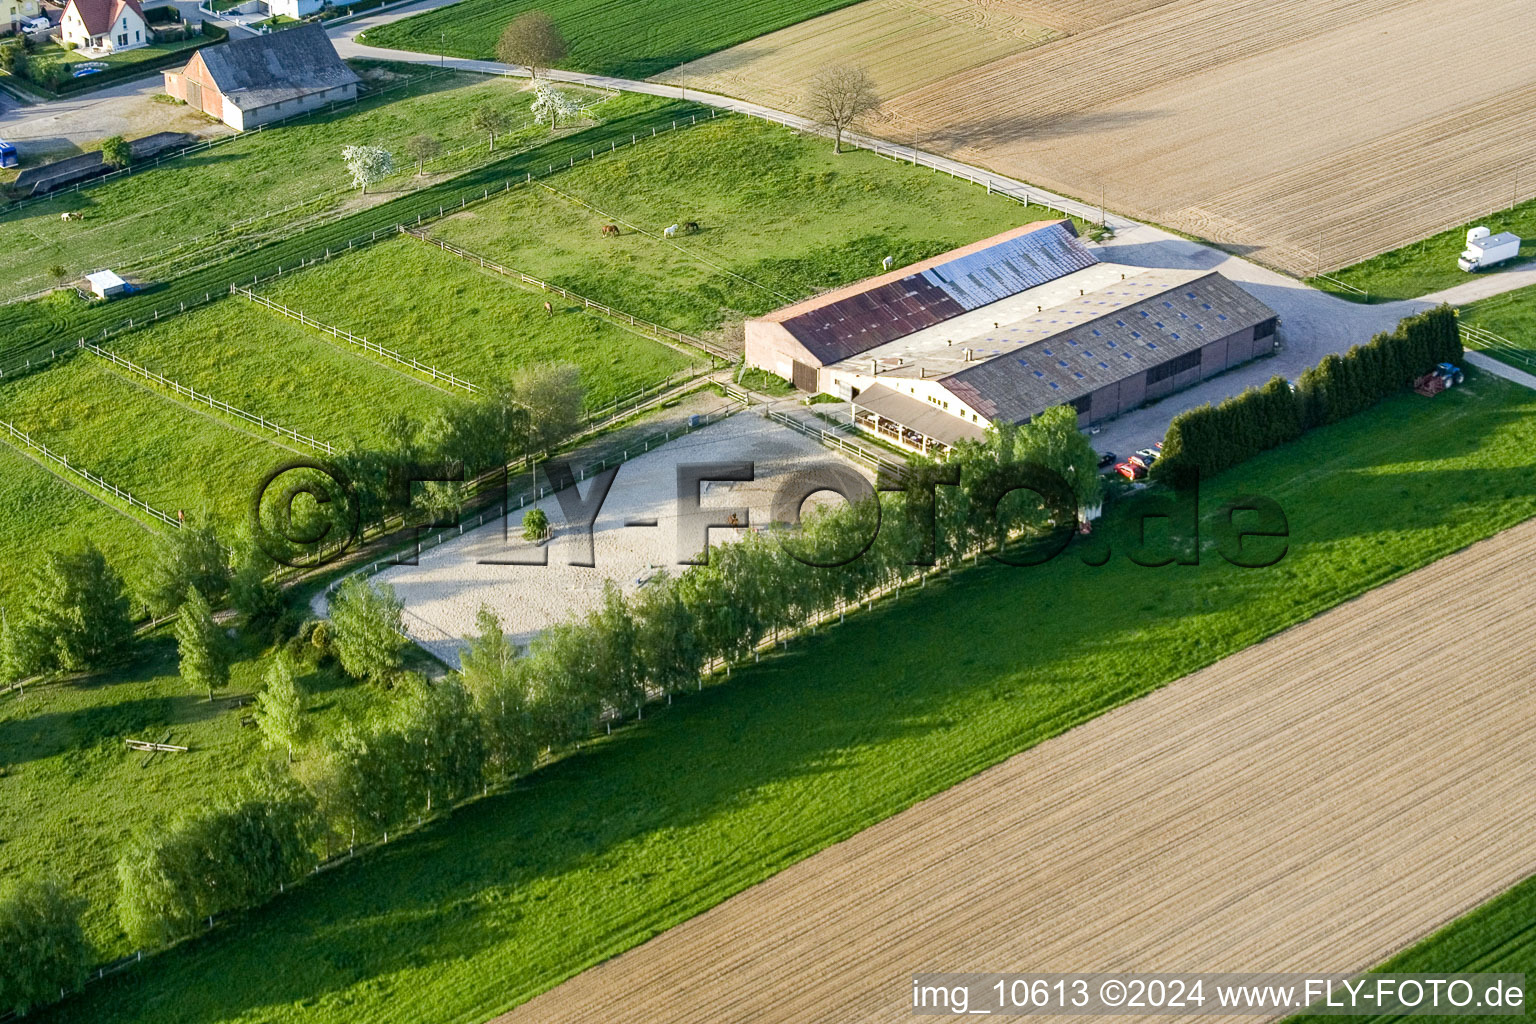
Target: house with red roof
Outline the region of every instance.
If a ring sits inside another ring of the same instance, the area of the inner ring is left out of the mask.
[[[150,34],[139,0],[69,0],[60,22],[60,39],[66,43],[74,43],[79,49],[110,53],[148,45]]]

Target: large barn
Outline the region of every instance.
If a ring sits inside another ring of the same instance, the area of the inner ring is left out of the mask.
[[[309,111],[333,102],[354,99],[361,80],[339,57],[321,25],[309,25],[231,41],[198,50],[185,68],[164,72],[166,93],[242,131],[267,122]]]
[[[1077,238],[1069,220],[1033,224],[795,305],[746,324],[747,362],[785,377],[802,389],[851,399],[857,426],[927,454],[943,451],[961,441],[981,438],[990,422],[1020,423],[1055,405],[1071,404],[1084,427],[1103,421],[1273,350],[1276,313],[1216,272],[1143,268],[1100,262]]]

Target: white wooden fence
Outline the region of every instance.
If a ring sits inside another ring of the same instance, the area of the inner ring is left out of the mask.
[[[1464,347],[1486,352],[1499,358],[1530,370],[1536,370],[1536,356],[1509,339],[1495,333],[1468,323],[1460,322],[1459,327]]]
[[[313,438],[260,416],[246,411],[172,380],[96,345],[81,339],[80,347],[138,376],[172,390],[176,395],[260,427],[329,455],[336,451],[330,443]]]
[[[481,389],[475,384],[378,344],[344,329],[321,322],[305,313],[257,294],[249,288],[231,284],[230,289],[231,294],[242,294],[253,302],[278,312],[307,326],[345,341],[381,358],[461,389],[472,394],[478,393]]]
[[[66,456],[60,455],[36,440],[7,421],[0,421],[0,425],[6,433],[0,437],[23,450],[31,450],[72,476],[84,481],[104,494],[110,494],[117,499],[171,527],[179,529],[182,523],[176,518],[167,514],[89,471],[72,465]]]

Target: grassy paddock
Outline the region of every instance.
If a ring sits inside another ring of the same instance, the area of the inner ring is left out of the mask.
[[[1446,231],[1335,272],[1329,276],[1369,293],[1368,300],[1374,302],[1413,298],[1464,283],[1473,276],[1458,269],[1456,259],[1464,249],[1467,229],[1484,224],[1494,233],[1510,231],[1522,238],[1519,258],[1483,273],[1496,274],[1502,269],[1536,258],[1536,199],[1508,209],[1490,214],[1460,227]],[[1319,277],[1308,282],[1321,289],[1354,301],[1366,301],[1366,297]]]
[[[543,10],[557,23],[570,43],[570,54],[561,67],[639,79],[744,41],[851,4],[852,0],[574,0],[466,0],[450,12],[442,8],[368,30],[361,40],[374,46],[493,60],[497,39],[510,20],[528,10]]]
[[[166,822],[183,808],[225,790],[263,758],[258,731],[240,727],[241,714],[224,703],[230,696],[249,695],[259,686],[261,666],[248,646],[233,667],[231,683],[212,704],[179,678],[175,639],[161,634],[147,642],[140,663],[95,680],[30,687],[24,700],[0,697],[0,832],[9,840],[0,845],[0,872],[16,875],[34,863],[51,865],[87,903],[84,924],[89,935],[107,957],[133,952],[112,911],[116,880],[113,870],[119,850],[136,826]],[[312,715],[330,725],[373,704],[378,695],[347,683],[331,670],[310,674],[302,680],[314,695]],[[126,750],[124,737],[160,741],[170,732],[171,742],[191,748],[187,754],[162,755],[146,768],[143,755]]]
[[[61,478],[6,443],[0,445],[0,471],[6,484],[0,490],[0,545],[5,550],[4,571],[0,573],[0,607],[15,612],[22,597],[27,572],[49,548],[70,547],[88,540],[94,541],[131,586],[146,563],[152,529],[127,513],[118,511]],[[7,761],[4,743],[0,743],[0,767]]]
[[[405,141],[421,132],[438,136],[446,152],[474,146],[475,150],[433,163],[432,171],[457,171],[491,158],[479,135],[468,128],[469,111],[483,102],[498,106],[517,122],[525,121],[531,96],[518,81],[452,72],[444,77],[417,81],[410,92],[389,92],[330,113],[319,113],[239,138],[145,171],[0,214],[0,298],[32,292],[56,283],[48,268],[58,264],[74,275],[106,264],[124,272],[175,269],[176,260],[208,246],[217,232],[257,241],[288,228],[287,221],[345,210],[360,203],[341,159],[341,147],[350,144],[379,144],[395,152],[399,172],[374,187],[379,198],[419,186],[414,165],[404,156]],[[228,226],[297,204],[306,204],[277,222],[262,220],[233,229]],[[82,221],[61,222],[61,212],[82,211]]]
[[[72,461],[165,512],[212,513],[222,533],[246,516],[248,504],[261,477],[275,465],[302,454],[244,429],[228,425],[211,412],[184,405],[112,369],[98,358],[82,353],[0,389],[0,416]]]
[[[547,362],[570,362],[580,367],[589,408],[597,408],[689,366],[690,358],[657,342],[635,335],[552,295],[554,315],[544,312],[545,295],[513,284],[417,239],[403,236],[278,280],[263,290],[266,296],[483,386],[510,379],[520,367]],[[702,368],[708,360],[701,356],[691,361]]]
[[[1536,483],[1523,467],[1536,435],[1536,395],[1475,372],[1464,387],[1429,402],[1410,394],[1264,455],[1208,484],[1202,506],[1208,516],[1230,495],[1261,492],[1282,503],[1292,528],[1288,556],[1270,570],[1233,569],[1208,550],[1200,566],[1145,569],[1128,562],[1116,512],[1103,527],[1118,552],[1106,567],[1091,568],[1071,552],[1038,570],[985,567],[881,605],[672,706],[429,828],[244,917],[225,929],[87,991],[39,1019],[104,1024],[153,1016],[164,1024],[223,1021],[478,1021],[664,930],[793,863],[1054,734],[1535,513]],[[958,652],[953,639],[962,628],[971,640]],[[45,799],[72,800],[67,786]]]
[[[461,398],[430,385],[407,371],[387,368],[344,341],[335,340],[242,297],[233,297],[152,328],[128,334],[108,344],[110,351],[214,397],[308,435],[341,446],[352,440],[367,445],[383,441],[383,420],[392,413],[404,412],[419,420]]]
[[[730,312],[754,316],[823,290],[878,273],[886,255],[902,265],[1031,221],[1059,216],[1039,207],[1026,207],[964,181],[899,164],[862,151],[833,156],[826,140],[796,136],[781,127],[740,117],[718,119],[565,173],[549,183],[572,198],[541,188],[523,189],[444,220],[432,229],[440,237],[594,299],[679,330],[694,332],[716,329]],[[702,230],[667,241],[657,238],[668,225],[696,221]],[[624,228],[617,239],[600,235],[611,217],[635,225],[651,235]]]

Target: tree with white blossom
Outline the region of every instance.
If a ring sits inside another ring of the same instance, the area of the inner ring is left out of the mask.
[[[390,175],[394,171],[392,156],[388,150],[382,147],[367,145],[353,145],[342,148],[342,155],[353,181],[365,194],[368,186]]]
[[[578,116],[581,110],[580,106],[575,100],[546,83],[540,83],[536,88],[537,96],[530,108],[536,123],[549,123],[552,130],[557,129],[561,120],[569,120]]]

